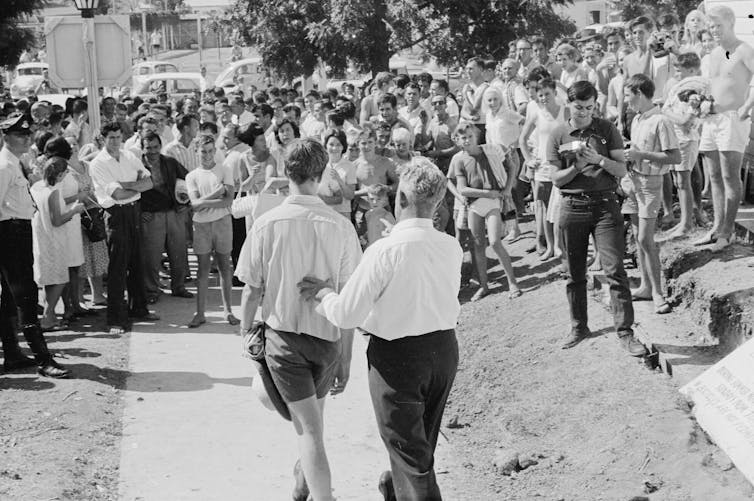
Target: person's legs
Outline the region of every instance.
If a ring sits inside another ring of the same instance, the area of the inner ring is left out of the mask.
[[[55,308],[61,297],[65,284],[56,284],[52,285],[48,285],[44,287],[45,295],[45,303],[43,316],[44,322],[42,325],[43,328],[51,327],[57,323],[57,319],[55,313]]]
[[[107,299],[104,293],[104,288],[103,277],[100,275],[96,276],[92,276],[88,277],[89,282],[92,293],[92,304],[99,304],[106,303]]]
[[[197,312],[188,327],[197,327],[206,322],[205,315],[206,298],[208,291],[208,280],[211,262],[211,256],[210,252],[205,254],[197,254],[198,267],[197,276]]]
[[[239,321],[233,314],[231,309],[232,301],[232,275],[233,271],[231,263],[231,259],[229,254],[223,254],[215,253],[214,255],[219,271],[219,278],[225,319],[232,325],[238,325]]]
[[[632,229],[632,233],[635,237],[636,247],[636,255],[637,265],[640,272],[640,284],[638,288],[632,291],[632,297],[636,299],[648,299],[652,297],[652,289],[648,271],[649,265],[646,260],[646,256],[644,248],[640,242],[640,219],[638,214],[630,214]]]
[[[741,175],[741,168],[743,160],[743,153],[736,151],[719,151],[719,157],[720,167],[724,189],[724,212],[722,226],[719,233],[719,237],[729,239],[735,234],[735,220],[741,201],[743,190]]]
[[[642,268],[642,281],[644,285],[650,292],[652,297],[657,304],[662,304],[664,301],[662,290],[661,273],[661,266],[659,256],[659,249],[654,239],[655,219],[651,218],[639,218],[638,222],[637,245],[643,255]]]
[[[480,287],[479,291],[474,295],[477,300],[487,293],[488,289],[487,270],[487,264],[486,251],[487,243],[485,235],[485,222],[484,218],[475,213],[470,211],[468,217],[469,228],[473,239],[473,254],[478,275]],[[481,294],[479,298],[476,298],[477,294]]]
[[[512,294],[516,293],[520,290],[515,276],[511,260],[502,243],[503,230],[501,217],[499,210],[494,210],[486,216],[486,225],[489,244],[498,257],[499,261],[505,272],[509,282],[509,289]]]
[[[436,480],[433,454],[438,432],[437,425],[442,416],[447,392],[452,384],[457,364],[457,352],[450,347],[451,339],[445,339],[449,331],[443,331],[420,336],[389,341],[371,336],[367,353],[369,390],[380,434],[390,457],[393,484],[397,499],[414,501],[442,499]]]
[[[143,242],[144,279],[145,289],[148,300],[155,300],[161,292],[160,287],[159,273],[161,268],[162,254],[165,247],[167,232],[167,212],[142,212],[141,217],[141,223]]]
[[[133,206],[130,211],[129,218],[129,224],[125,231],[130,233],[130,247],[129,252],[127,285],[129,304],[129,314],[138,317],[143,317],[149,314],[147,303],[145,288],[142,249],[143,242],[141,228],[141,218],[139,206]]]
[[[187,245],[185,215],[175,211],[168,211],[166,214],[166,240],[167,252],[170,268],[171,292],[174,294],[185,291],[185,279],[188,272],[186,254]]]
[[[588,332],[587,292],[586,288],[587,254],[590,234],[593,227],[592,208],[590,204],[573,198],[565,197],[562,202],[559,224],[561,232],[563,249],[568,276],[566,291],[569,303],[571,320],[571,330],[577,334],[582,335]]]
[[[709,175],[709,183],[713,206],[713,223],[712,227],[705,237],[698,241],[699,244],[712,243],[723,228],[724,222],[725,200],[725,191],[720,163],[720,154],[716,151],[703,151],[703,161]]]
[[[694,204],[691,180],[692,171],[676,171],[672,173],[674,177],[678,193],[679,203],[681,211],[681,216],[679,224],[669,234],[673,237],[682,237],[689,233],[693,228],[693,212]]]
[[[310,493],[314,501],[332,501],[331,474],[328,460],[324,445],[323,432],[323,410],[325,398],[317,399],[315,395],[301,400],[288,403],[294,427],[298,437],[298,446],[302,467]]]
[[[124,329],[128,328],[128,313],[125,298],[127,268],[129,257],[130,245],[128,241],[130,236],[125,228],[129,222],[124,213],[124,208],[117,206],[110,210],[110,216],[108,220],[108,225],[110,230],[109,249],[109,260],[107,282],[107,325],[113,327]]]
[[[672,194],[673,182],[670,171],[663,176],[662,195],[663,216],[662,221],[663,224],[672,224],[675,220],[675,216],[673,211],[672,202],[673,199]]]
[[[593,232],[597,248],[599,252],[605,276],[609,287],[611,298],[611,306],[616,330],[619,336],[633,335],[634,313],[627,275],[623,265],[623,259],[625,251],[622,216],[616,199],[612,197],[602,204],[599,208],[599,214]]]

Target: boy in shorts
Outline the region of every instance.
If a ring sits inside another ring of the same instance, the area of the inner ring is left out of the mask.
[[[656,220],[662,200],[663,177],[671,168],[671,164],[678,164],[681,160],[678,142],[672,123],[653,102],[655,87],[653,81],[644,74],[636,74],[626,81],[625,92],[628,105],[636,114],[632,122],[632,144],[625,152],[629,172],[623,179],[621,185],[627,196],[623,208],[623,213],[631,215],[633,229],[637,244],[637,258],[641,275],[641,286],[632,292],[632,300],[653,300],[657,314],[669,313],[672,309],[662,294],[661,271],[659,251],[654,239]]]
[[[210,135],[201,135],[198,142],[201,163],[201,167],[188,173],[186,180],[190,200],[193,210],[193,224],[194,228],[193,247],[198,259],[197,313],[187,327],[196,328],[205,323],[205,309],[211,258],[213,253],[218,268],[225,319],[232,325],[238,325],[239,321],[231,312],[232,267],[230,263],[233,235],[230,209],[234,196],[234,183],[232,171],[215,161],[216,150],[214,137]]]

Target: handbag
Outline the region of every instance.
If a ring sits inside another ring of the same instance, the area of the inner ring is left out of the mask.
[[[107,234],[104,217],[103,210],[99,208],[91,208],[84,211],[81,215],[81,226],[89,241],[93,243],[105,240],[107,238]]]
[[[252,196],[241,196],[243,192],[239,190],[231,205],[231,213],[233,218],[242,218],[247,216],[251,216],[254,208],[254,201]]]
[[[255,392],[263,405],[271,410],[275,410],[286,420],[291,421],[291,416],[289,408],[283,399],[273,379],[265,358],[265,349],[266,339],[265,335],[266,327],[265,323],[256,321],[252,324],[252,328],[244,335],[243,344],[243,355],[251,360],[257,371],[259,377],[253,379],[252,388]]]

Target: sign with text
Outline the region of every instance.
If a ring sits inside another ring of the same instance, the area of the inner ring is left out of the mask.
[[[82,35],[84,31],[82,18],[74,16],[45,18],[45,30],[50,80],[59,88],[85,88],[85,60],[86,54]],[[131,75],[131,41],[129,17],[124,15],[108,15],[94,17],[94,30],[96,54],[96,64],[98,85],[102,87],[123,85]]]
[[[718,446],[722,448],[742,473],[754,485],[754,339],[748,341],[679,390],[694,402],[694,413],[698,422]]]

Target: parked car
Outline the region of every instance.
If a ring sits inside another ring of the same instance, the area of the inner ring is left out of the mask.
[[[247,87],[253,85],[261,89],[266,87],[266,72],[262,64],[262,59],[258,57],[254,57],[240,60],[232,63],[216,77],[214,84],[215,87],[222,87],[227,93],[237,87]]]
[[[47,79],[47,75],[49,68],[47,63],[38,62],[20,63],[16,68],[14,79],[10,87],[11,97],[17,99],[27,97],[30,92],[35,92],[42,82]]]
[[[159,73],[176,72],[180,72],[177,66],[171,63],[167,63],[162,61],[144,61],[134,65],[132,71],[132,88],[137,88],[148,76]]]
[[[197,93],[203,93],[206,89],[206,82],[200,73],[178,72],[168,72],[164,73],[158,73],[145,77],[139,85],[132,88],[131,97],[140,97],[143,99],[156,96],[160,92],[166,92],[170,99],[178,99],[193,96]]]

